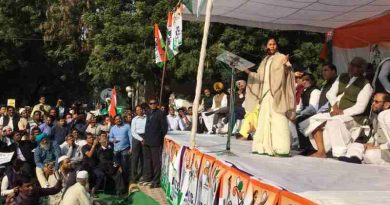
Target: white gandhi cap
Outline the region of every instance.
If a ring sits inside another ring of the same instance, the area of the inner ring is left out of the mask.
[[[84,171],[81,171],[77,172],[77,178],[80,179],[88,179],[88,172],[83,170]]]

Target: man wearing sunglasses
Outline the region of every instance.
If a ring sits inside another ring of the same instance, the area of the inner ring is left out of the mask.
[[[150,99],[149,104],[150,109],[147,113],[147,116],[145,128],[144,141],[144,174],[143,178],[147,183],[145,184],[151,183],[150,188],[156,188],[160,187],[161,161],[162,149],[164,137],[166,135],[168,127],[166,116],[164,114],[158,107],[158,102],[154,99]]]

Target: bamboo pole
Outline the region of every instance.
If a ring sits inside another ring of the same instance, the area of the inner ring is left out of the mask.
[[[160,88],[161,87],[160,91],[159,102],[161,105],[162,101],[163,90],[165,75],[166,69],[168,58],[167,49],[169,45],[168,44],[168,38],[167,37],[165,43],[166,43],[165,47],[165,51],[163,52],[165,52],[164,56],[165,60],[163,66],[163,70],[161,82]]]
[[[195,98],[194,97],[193,108],[192,126],[191,135],[191,148],[195,148],[196,142],[197,120],[198,122],[198,111],[201,92],[204,67],[205,58],[206,56],[206,52],[207,42],[210,24],[212,7],[213,0],[208,0],[206,8],[206,14],[204,26],[204,30],[201,49],[200,53],[199,62],[197,73],[197,80]]]

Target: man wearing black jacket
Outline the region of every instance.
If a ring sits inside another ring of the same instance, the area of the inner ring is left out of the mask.
[[[150,110],[147,112],[147,116],[145,128],[144,147],[144,174],[143,179],[147,182],[151,182],[150,188],[158,188],[160,185],[161,163],[162,149],[164,137],[167,132],[168,126],[166,118],[162,111],[157,108],[158,104],[157,100],[153,99],[149,101]]]
[[[19,118],[16,114],[15,116],[15,108],[11,106],[8,106],[7,109],[7,115],[2,116],[0,119],[0,125],[3,125],[3,127],[7,126],[11,127],[13,131],[18,131],[18,126]]]

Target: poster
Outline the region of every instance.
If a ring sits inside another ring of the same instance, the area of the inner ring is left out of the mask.
[[[161,184],[161,186],[164,190],[166,192],[168,184],[168,174],[169,156],[169,148],[171,141],[167,139],[164,139],[164,143],[162,153],[162,161],[161,176],[160,180]]]
[[[196,201],[197,193],[198,178],[201,162],[203,155],[202,153],[195,149],[187,149],[185,153],[184,154],[183,162],[184,162],[182,171],[181,186],[181,194],[179,204],[182,205],[195,205]]]
[[[242,172],[235,168],[231,167],[226,172],[222,177],[221,185],[220,186],[219,201],[219,205],[242,205],[244,204],[244,200],[247,193],[248,183],[249,185],[250,178],[247,174]]]
[[[2,164],[10,162],[13,156],[14,152],[0,152],[0,164]]]
[[[279,188],[263,183],[256,179],[251,177],[246,196],[245,195],[244,205],[276,205],[278,201],[281,190]]]
[[[204,205],[213,204],[211,194],[211,186],[212,188],[211,180],[212,176],[211,173],[211,169],[216,159],[214,157],[207,155],[203,155],[199,172],[198,181],[197,195],[196,202],[197,205]]]
[[[10,106],[15,108],[16,107],[16,103],[15,99],[7,99],[7,106]]]
[[[311,201],[297,195],[287,191],[282,191],[280,195],[280,196],[279,200],[278,205],[316,205],[316,203],[311,202]]]
[[[220,187],[220,182],[222,177],[231,166],[230,164],[225,163],[218,160],[216,160],[213,165],[210,172],[210,181],[211,185],[210,198],[209,202],[210,200],[214,205],[218,198],[217,194]]]
[[[182,157],[182,155],[185,149],[188,149],[184,146],[181,146],[173,142],[171,142],[169,148],[168,172],[168,178],[167,195],[167,199],[172,205],[176,205],[178,201],[179,188],[180,176],[180,168]]]

